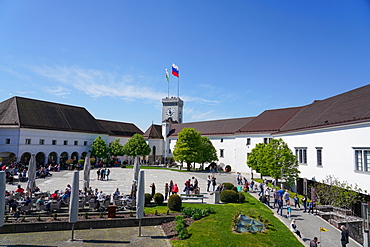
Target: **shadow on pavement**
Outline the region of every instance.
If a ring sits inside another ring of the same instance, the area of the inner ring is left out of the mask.
[[[132,242],[128,241],[118,241],[102,240],[82,240],[82,242],[87,243],[94,243],[109,244],[129,244]]]

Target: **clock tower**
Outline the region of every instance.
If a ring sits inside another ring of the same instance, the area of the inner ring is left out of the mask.
[[[183,123],[183,101],[178,97],[167,97],[162,99],[162,121],[168,120],[170,119],[179,123]]]

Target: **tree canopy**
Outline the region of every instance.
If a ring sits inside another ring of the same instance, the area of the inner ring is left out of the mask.
[[[331,175],[327,175],[319,184],[319,182],[315,183],[314,187],[316,188],[316,194],[320,202],[326,204],[339,207],[350,209],[353,204],[362,199],[361,193],[367,193],[367,191],[363,191],[357,184],[354,185],[350,184],[346,181],[339,181],[339,179]]]
[[[212,143],[208,137],[201,137],[201,147],[199,150],[199,155],[197,163],[203,164],[201,165],[202,169],[204,169],[204,163],[209,163],[213,162],[218,161],[217,152],[215,148]]]
[[[115,139],[110,145],[109,149],[110,149],[109,151],[112,156],[120,156],[124,155],[123,145],[121,144],[120,143],[120,139]]]
[[[98,136],[94,141],[92,145],[91,144],[92,149],[91,151],[91,155],[94,156],[101,158],[101,159],[106,158],[108,157],[109,149],[107,146],[105,141],[103,140],[102,140],[101,136]]]
[[[135,157],[136,156],[145,156],[149,154],[150,154],[151,150],[150,146],[146,143],[142,135],[138,134],[134,134],[123,147],[123,151],[126,155]]]
[[[247,163],[249,167],[254,169],[264,175],[268,175],[276,179],[285,179],[288,185],[292,185],[296,179],[298,179],[300,171],[298,170],[298,166],[297,158],[292,152],[289,148],[287,144],[281,139],[272,139],[269,144],[257,144],[248,157]]]
[[[193,128],[184,128],[179,132],[177,141],[173,152],[173,156],[176,161],[181,162],[185,162],[187,165],[187,170],[190,170],[190,166],[192,162],[198,162],[199,160],[200,150],[202,146],[201,136],[200,132],[197,131]]]

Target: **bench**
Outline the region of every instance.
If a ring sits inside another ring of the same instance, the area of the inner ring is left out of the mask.
[[[201,200],[202,200],[202,204],[203,203],[204,195],[200,194],[181,194],[180,196],[181,198],[187,200],[185,199]]]

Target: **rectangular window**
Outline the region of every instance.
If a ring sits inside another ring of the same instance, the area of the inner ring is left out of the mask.
[[[307,148],[295,148],[296,152],[296,154],[298,161],[299,164],[305,164],[306,166],[307,162]]]
[[[224,149],[220,149],[220,157],[223,158],[224,158]]]
[[[74,141],[74,145],[78,145],[78,141]]]
[[[31,139],[26,139],[25,142],[25,144],[30,145],[31,143]]]
[[[84,146],[87,146],[87,141],[84,141]]]
[[[68,140],[64,140],[63,145],[68,145]]]
[[[45,141],[44,139],[39,139],[39,145],[44,145]]]
[[[52,145],[57,145],[57,140],[52,140]]]
[[[5,141],[5,144],[10,144],[10,139],[8,137]]]
[[[362,171],[370,172],[370,148],[363,148],[359,149],[355,149],[355,170]]]
[[[170,148],[168,152],[171,153],[171,149]]]
[[[222,144],[223,142],[223,138],[222,137],[220,141],[221,141]]]
[[[249,138],[247,138],[247,142],[246,145],[251,145],[251,139]]]
[[[316,149],[317,159],[317,166],[322,166],[322,148],[317,147]]]
[[[264,138],[264,144],[268,144],[268,138]]]

